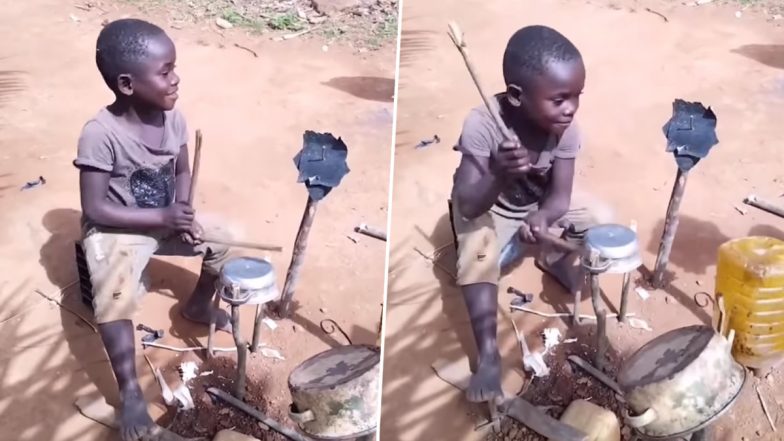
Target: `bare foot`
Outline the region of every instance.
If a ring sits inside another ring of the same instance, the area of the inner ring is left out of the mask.
[[[125,391],[121,391],[121,405],[119,411],[119,430],[122,441],[136,441],[140,440],[148,434],[153,427],[154,423],[147,411],[147,404],[144,399],[141,389],[138,384]]]
[[[480,358],[476,373],[471,378],[466,394],[468,401],[473,402],[485,402],[493,400],[497,397],[502,395],[501,382],[501,361],[500,354],[496,353],[493,355]]]
[[[182,308],[181,315],[186,319],[201,324],[209,325],[212,305],[201,305],[190,301],[187,305]],[[221,309],[217,310],[216,329],[217,330],[230,333],[232,332],[232,327],[229,315],[225,310]]]

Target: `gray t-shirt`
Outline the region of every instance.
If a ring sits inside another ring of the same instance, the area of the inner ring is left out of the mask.
[[[129,207],[150,208],[160,208],[170,206],[175,200],[175,169],[176,159],[183,145],[187,144],[188,138],[186,124],[182,115],[176,110],[164,112],[164,131],[161,146],[148,146],[137,136],[127,130],[109,110],[102,108],[95,117],[86,123],[79,138],[77,156],[73,163],[77,168],[92,168],[111,173],[107,198],[113,202]]]
[[[534,164],[535,172],[531,171],[524,180],[519,180],[513,185],[503,190],[496,204],[506,211],[524,211],[524,208],[539,201],[548,187],[551,173],[552,164],[556,158],[567,159],[575,158],[581,146],[578,126],[573,122],[560,137],[552,134],[541,151],[530,150],[533,156],[539,155],[537,160]],[[486,107],[482,106],[471,110],[464,122],[462,132],[454,149],[466,155],[490,158],[492,149],[504,142],[504,135],[496,126],[492,117]]]

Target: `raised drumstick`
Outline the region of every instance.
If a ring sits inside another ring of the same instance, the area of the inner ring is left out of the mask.
[[[465,64],[473,81],[477,88],[479,93],[499,130],[504,136],[506,140],[513,141],[517,138],[506,125],[503,121],[496,100],[491,100],[483,88],[467,50],[467,45],[465,41],[463,33],[455,21],[448,24],[449,30],[449,36],[463,57]],[[494,149],[496,146],[492,146]]]

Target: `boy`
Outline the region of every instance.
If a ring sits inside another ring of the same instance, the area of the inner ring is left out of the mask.
[[[161,28],[142,20],[124,19],[107,24],[97,38],[96,62],[103,79],[115,96],[115,102],[100,110],[84,127],[79,140],[77,157],[73,164],[80,170],[80,186],[84,235],[83,244],[93,285],[95,318],[118,383],[120,399],[119,418],[120,433],[123,440],[141,439],[153,426],[136,374],[133,317],[138,305],[142,273],[152,254],[169,255],[204,256],[202,271],[194,292],[180,313],[186,318],[201,323],[209,323],[211,299],[222,262],[226,259],[227,251],[200,242],[202,230],[194,218],[194,210],[187,204],[191,180],[188,157],[186,125],[182,115],[174,109],[180,79],[174,72],[176,54],[174,44]],[[221,330],[230,331],[228,316],[220,310],[217,323]]]
[[[490,401],[502,394],[500,382],[501,367],[496,338],[498,294],[497,286],[503,269],[499,262],[502,248],[513,240],[536,245],[538,234],[554,226],[564,228],[567,240],[579,240],[581,234],[598,222],[596,214],[583,207],[578,207],[571,200],[576,156],[580,147],[579,135],[573,121],[585,82],[585,69],[580,52],[569,40],[553,29],[541,25],[521,28],[510,38],[504,54],[502,67],[507,91],[495,96],[505,124],[518,139],[508,142],[495,125],[489,112],[484,107],[474,108],[466,119],[456,149],[463,154],[455,174],[452,195],[452,222],[458,245],[457,280],[463,292],[478,350],[477,368],[467,391],[467,398],[473,402]],[[553,276],[570,291],[579,289],[579,267],[575,268],[576,256],[542,248],[536,266]]]

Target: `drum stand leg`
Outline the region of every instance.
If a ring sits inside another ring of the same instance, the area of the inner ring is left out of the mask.
[[[628,272],[624,274],[621,295],[621,300],[618,317],[619,322],[624,322],[626,318],[627,310],[627,305],[628,295],[630,287],[631,277],[631,273]]]
[[[216,325],[218,313],[220,310],[220,296],[217,290],[215,291],[213,302],[213,307],[210,312],[210,320],[208,338],[207,350],[207,354],[208,358],[213,358],[215,354],[214,353],[214,337],[216,329]]]
[[[238,400],[243,400],[245,395],[247,349],[247,345],[241,336],[240,323],[240,305],[231,305],[231,314],[232,332],[237,349],[237,371],[235,385],[234,395]]]
[[[254,324],[254,328],[252,342],[250,349],[251,353],[255,353],[259,350],[260,344],[260,338],[262,321],[265,315],[265,304],[257,304],[256,307],[256,312]]]
[[[606,311],[601,304],[599,277],[599,273],[595,271],[601,261],[597,253],[592,253],[590,257],[590,277],[591,297],[594,310],[597,318],[596,353],[594,360],[594,364],[598,370],[603,370],[605,365],[605,356],[607,349],[606,324]]]

